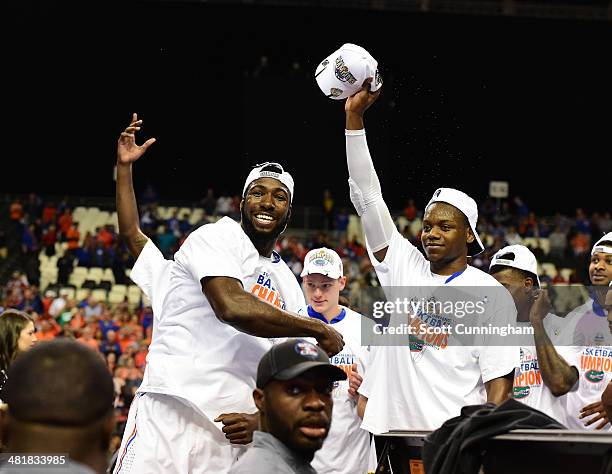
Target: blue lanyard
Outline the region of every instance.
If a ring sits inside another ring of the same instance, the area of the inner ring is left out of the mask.
[[[445,280],[444,284],[447,284],[457,277],[461,275],[466,269],[456,272],[450,276]]]
[[[309,305],[307,308],[307,311],[309,316],[320,320],[326,323],[330,324],[334,324],[343,320],[346,315],[346,312],[344,308],[341,311],[339,315],[334,318],[328,323],[327,319],[321,314],[317,312]]]

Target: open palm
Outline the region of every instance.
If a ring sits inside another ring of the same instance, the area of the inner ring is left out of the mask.
[[[117,159],[120,164],[129,164],[139,159],[156,140],[155,138],[150,138],[141,145],[136,145],[135,133],[141,129],[142,120],[138,120],[137,114],[134,113],[130,124],[121,134],[118,140],[117,151]]]

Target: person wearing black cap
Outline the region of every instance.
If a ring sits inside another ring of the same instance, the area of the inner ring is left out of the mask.
[[[314,474],[315,472],[310,463],[316,451],[321,448],[330,428],[333,404],[332,393],[335,381],[346,380],[346,372],[330,363],[327,354],[315,345],[304,340],[291,339],[273,347],[264,355],[259,363],[257,374],[257,387],[252,394],[260,415],[260,430],[253,433],[253,445],[230,470],[230,474],[267,474],[273,472],[277,474]]]
[[[8,437],[7,452],[18,454],[37,453],[66,455],[64,469],[59,459],[54,461],[49,472],[90,473],[101,473],[106,471],[108,448],[115,423],[113,406],[114,392],[112,378],[102,358],[91,349],[77,342],[63,338],[40,344],[20,356],[11,366],[5,390],[5,400],[8,405],[7,433]],[[27,472],[26,466],[4,464],[0,469],[0,473]],[[39,465],[37,472],[42,472]]]

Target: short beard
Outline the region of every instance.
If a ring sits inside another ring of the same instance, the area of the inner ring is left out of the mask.
[[[275,242],[282,232],[286,229],[289,218],[289,213],[288,211],[284,219],[269,233],[261,233],[256,230],[250,217],[245,213],[245,206],[242,206],[241,213],[241,223],[245,233],[250,239],[257,249],[265,247],[272,242]]]

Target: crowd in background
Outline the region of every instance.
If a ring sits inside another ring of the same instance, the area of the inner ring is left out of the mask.
[[[58,201],[44,200],[33,193],[25,199],[8,200],[0,227],[0,267],[6,272],[0,294],[0,310],[14,308],[27,312],[33,317],[39,341],[61,337],[74,338],[98,352],[104,357],[115,382],[117,420],[119,424],[117,434],[121,432],[133,396],[142,379],[152,328],[152,309],[142,303],[135,307],[125,302],[113,305],[97,300],[89,294],[78,300],[62,289],[69,286],[69,276],[75,266],[111,268],[116,283],[129,284],[130,280],[126,273],[133,263],[114,226],[105,224],[83,237],[72,215],[73,208],[68,198]],[[543,275],[541,280],[556,283],[588,283],[588,278],[583,273],[592,243],[604,233],[612,230],[611,213],[587,215],[582,209],[576,209],[574,216],[559,215],[543,218],[517,197],[499,202],[489,199],[481,203],[478,229],[484,242],[488,242],[486,251],[472,260],[472,264],[486,271],[493,253],[505,245],[523,243],[525,238],[548,239],[548,253],[537,247],[533,249],[540,262],[547,261],[562,267],[574,269],[568,282],[560,273],[554,277]],[[348,283],[342,295],[350,302],[356,301],[365,288],[379,285],[363,242],[357,237],[349,238],[347,230],[349,219],[346,209],[335,206],[332,194],[326,190],[321,201],[321,229],[316,231],[288,230],[278,241],[276,249],[299,280],[303,258],[310,249],[323,246],[335,249],[343,260]],[[189,222],[189,215],[175,212],[167,219],[159,218],[157,196],[152,188],[148,188],[141,198],[141,227],[169,259],[193,229],[224,216],[240,219],[239,197],[227,195],[216,196],[212,188],[195,206],[203,209],[202,217],[194,224]],[[400,232],[420,248],[420,231],[423,209],[411,198],[402,210],[395,214]],[[54,256],[57,250],[56,242],[64,242],[66,250],[57,260],[58,283],[48,288],[40,288],[39,255]],[[117,435],[114,443],[121,441]]]

